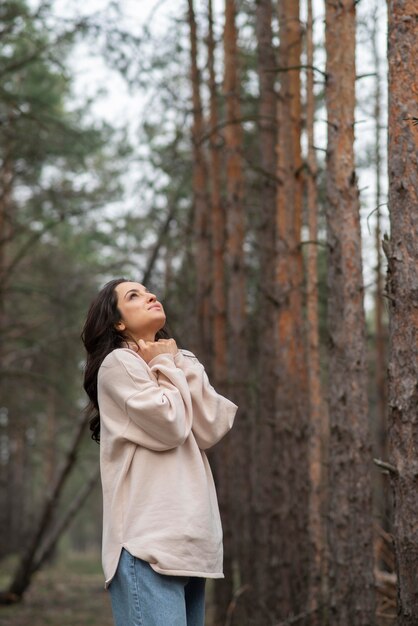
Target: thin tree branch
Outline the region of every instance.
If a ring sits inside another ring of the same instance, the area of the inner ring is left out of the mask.
[[[71,523],[82,507],[85,501],[97,483],[100,476],[100,467],[98,467],[80,490],[61,519],[56,525],[37,554],[31,569],[32,574],[39,570],[51,554],[61,536]]]
[[[376,465],[384,470],[388,473],[395,475],[393,476],[398,476],[398,470],[391,464],[387,462],[380,459],[374,458],[373,460]]]
[[[302,64],[300,65],[291,66],[283,67],[277,67],[270,70],[266,70],[266,71],[271,72],[283,72],[295,70],[306,69],[314,71],[319,73],[324,76],[325,79],[327,79],[327,73],[324,71],[313,65]]]
[[[376,72],[370,72],[372,73],[368,73],[357,75],[355,79],[358,80],[359,80],[366,77],[373,77],[377,75]]]
[[[87,415],[83,415],[78,421],[78,426],[61,469],[58,473],[56,480],[49,492],[45,498],[39,519],[35,524],[32,535],[23,553],[12,581],[8,590],[8,595],[16,598],[17,602],[23,595],[30,583],[35,556],[37,550],[50,525],[54,509],[61,494],[64,486],[76,461],[78,449],[82,440],[89,419]]]

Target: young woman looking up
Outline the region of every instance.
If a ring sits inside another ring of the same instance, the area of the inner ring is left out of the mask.
[[[100,442],[100,461],[103,496],[103,526],[102,559],[106,587],[110,593],[115,626],[200,626],[204,624],[206,578],[223,578],[222,530],[214,482],[205,451],[219,441],[231,428],[238,406],[217,393],[210,383],[203,366],[191,352],[179,349],[164,329],[166,317],[162,304],[142,284],[123,279],[108,282],[91,304],[82,335],[87,354],[84,384],[94,415],[90,422],[93,438]]]

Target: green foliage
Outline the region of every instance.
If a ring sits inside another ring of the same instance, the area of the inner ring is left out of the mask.
[[[0,328],[1,412],[0,436],[3,446],[1,459],[4,481],[0,483],[1,530],[0,555],[19,548],[32,525],[50,482],[57,472],[74,431],[75,423],[85,403],[82,382],[83,353],[80,334],[87,307],[100,279],[111,265],[120,263],[119,253],[114,247],[112,217],[104,215],[103,209],[120,198],[122,191],[121,177],[132,151],[124,133],[102,123],[88,122],[88,106],[74,106],[71,77],[65,62],[78,31],[76,26],[60,32],[50,28],[51,15],[45,2],[36,11],[22,1],[3,3],[0,9],[0,29],[3,46],[0,55],[0,180],[1,192],[0,249]],[[91,466],[88,455],[79,475],[69,488],[64,504],[85,479]]]

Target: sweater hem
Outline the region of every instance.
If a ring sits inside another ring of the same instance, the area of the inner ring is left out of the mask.
[[[223,578],[225,577],[223,573],[219,573],[199,572],[188,570],[172,570],[164,569],[153,563],[150,563],[150,567],[158,573],[163,575],[184,576],[189,576],[209,578]]]
[[[223,572],[208,572],[180,569],[165,569],[154,563],[147,561],[154,571],[162,575],[183,576],[197,577],[217,579],[222,579],[226,577]],[[125,543],[120,546],[120,550],[115,570],[110,577],[106,579],[104,585],[104,589],[107,590],[116,574],[122,548],[124,548],[129,551]],[[143,558],[134,554],[132,555],[138,558]]]

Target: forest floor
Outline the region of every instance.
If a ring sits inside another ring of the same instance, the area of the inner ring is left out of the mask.
[[[104,581],[100,559],[100,555],[86,553],[68,556],[61,558],[51,565],[46,567],[36,575],[22,602],[16,605],[0,606],[0,626],[113,626],[109,592],[104,590]],[[5,588],[9,582],[4,572],[0,572],[0,588]],[[210,619],[210,589],[207,588],[207,596],[206,609]],[[10,565],[9,571],[13,571],[12,563]]]
[[[51,565],[46,567],[36,575],[21,604],[0,607],[0,626],[113,626],[109,592],[104,591],[104,582],[100,559],[97,553],[69,554],[59,559]],[[390,619],[378,608],[376,626],[391,626],[395,624],[395,619]],[[212,624],[211,597],[211,585],[207,586],[207,596],[206,601],[207,615],[206,624]],[[6,588],[8,580],[4,572],[0,572],[0,588]],[[10,566],[9,571],[14,571]]]
[[[45,568],[36,575],[31,586],[27,592],[22,603],[10,606],[0,607],[0,626],[113,626],[109,594],[104,589],[100,560],[97,554],[92,555],[84,554],[61,559],[51,566]],[[5,582],[1,576],[0,580],[2,588]]]

